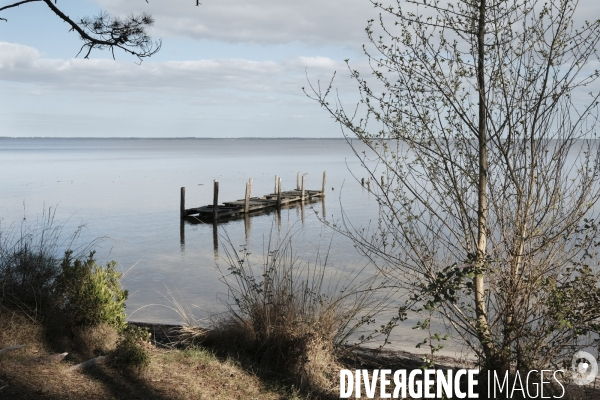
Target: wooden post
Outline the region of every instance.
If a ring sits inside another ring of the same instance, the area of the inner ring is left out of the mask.
[[[325,197],[326,189],[326,171],[324,171],[323,174],[322,191],[322,197]]]
[[[305,196],[305,175],[302,176],[301,187],[301,197],[302,201],[304,200]]]
[[[185,187],[181,187],[180,202],[180,210],[181,218],[183,218],[186,216],[185,213]]]
[[[297,173],[296,186],[296,190],[300,190],[300,172]]]
[[[250,178],[249,181],[249,197],[252,197],[252,192],[253,178]]]
[[[280,207],[281,205],[281,179],[279,176],[278,180],[277,191],[277,207]]]
[[[214,180],[213,195],[213,221],[217,221],[218,217],[218,200],[219,184],[217,180]]]
[[[247,213],[249,212],[249,208],[250,190],[250,183],[246,183],[246,188],[244,206],[244,212]]]
[[[275,175],[274,193],[275,194],[277,193],[278,181],[278,177],[279,176]]]

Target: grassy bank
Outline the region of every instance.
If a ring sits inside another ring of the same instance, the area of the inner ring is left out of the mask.
[[[266,399],[301,398],[292,388],[273,382],[266,381],[244,368],[236,360],[219,358],[211,350],[201,347],[190,347],[183,349],[158,347],[148,343],[145,347],[150,361],[145,368],[140,369],[118,366],[109,359],[93,368],[69,369],[90,357],[88,348],[84,345],[76,346],[63,359],[48,342],[44,327],[21,313],[9,310],[4,307],[0,309],[0,349],[17,344],[26,344],[23,348],[0,355],[0,398],[13,399],[234,399]],[[115,342],[106,344],[107,355],[115,351]]]

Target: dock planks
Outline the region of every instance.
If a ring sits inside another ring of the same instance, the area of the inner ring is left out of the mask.
[[[266,194],[260,197],[250,197],[252,182],[252,178],[246,186],[246,197],[243,199],[228,201],[218,204],[218,182],[214,181],[214,204],[185,209],[185,188],[181,187],[181,217],[196,216],[203,220],[209,220],[213,221],[223,219],[228,219],[242,216],[246,214],[276,209],[282,206],[287,206],[313,200],[325,196],[325,184],[326,174],[324,171],[322,190],[307,190],[304,188],[305,182],[303,175],[301,188],[297,179],[297,190],[281,191],[281,178],[275,176],[275,193]]]

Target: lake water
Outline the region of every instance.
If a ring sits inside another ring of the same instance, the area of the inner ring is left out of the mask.
[[[342,139],[66,139],[45,138],[24,139],[0,138],[0,221],[3,228],[34,224],[49,207],[57,210],[56,221],[65,225],[65,233],[73,232],[79,225],[85,224],[83,242],[103,237],[96,249],[98,261],[117,260],[125,275],[123,283],[130,293],[126,308],[130,320],[160,323],[181,323],[181,318],[173,309],[173,298],[201,318],[225,311],[226,287],[220,280],[219,268],[226,272],[223,235],[227,235],[234,247],[246,243],[260,262],[270,235],[277,237],[291,231],[295,233],[294,250],[304,261],[314,261],[319,248],[322,254],[329,248],[328,269],[347,277],[355,270],[366,267],[365,276],[371,273],[368,261],[355,250],[351,241],[328,228],[318,218],[324,215],[329,222],[339,221],[343,211],[354,226],[365,226],[377,218],[377,204],[374,197],[354,179],[352,172],[359,178],[366,175],[349,145]],[[182,223],[179,215],[180,187],[186,187],[186,208],[212,204],[212,183],[215,178],[220,183],[219,202],[244,198],[245,182],[253,177],[253,195],[273,193],[275,175],[282,177],[283,190],[295,189],[297,171],[306,174],[307,189],[321,189],[323,171],[327,172],[327,191],[325,200],[245,219],[218,225],[219,242],[216,251],[212,224]],[[397,329],[393,346],[414,350],[414,344],[422,339],[422,333],[411,329],[410,321]]]

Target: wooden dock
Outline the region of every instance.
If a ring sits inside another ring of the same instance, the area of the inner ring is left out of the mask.
[[[219,204],[218,200],[219,182],[214,181],[213,192],[213,204],[192,208],[185,209],[185,187],[181,187],[181,201],[180,205],[181,217],[196,216],[202,220],[215,221],[229,219],[243,216],[252,213],[256,213],[291,205],[298,204],[320,198],[325,196],[326,172],[323,172],[322,190],[309,190],[305,189],[305,175],[301,177],[299,172],[297,175],[296,190],[282,191],[281,187],[281,178],[275,175],[275,181],[274,192],[260,197],[252,197],[252,178],[246,185],[245,198],[231,201],[227,201]]]

